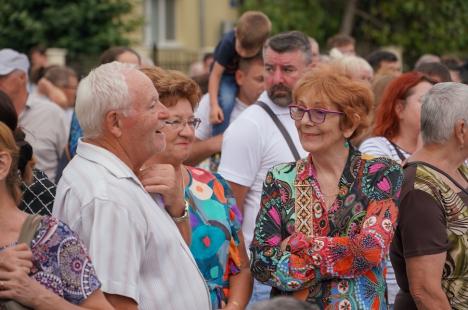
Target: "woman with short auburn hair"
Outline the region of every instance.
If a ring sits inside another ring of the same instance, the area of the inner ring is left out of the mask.
[[[409,72],[403,74],[391,81],[387,87],[375,113],[374,126],[372,133],[373,137],[366,140],[360,145],[360,152],[375,156],[382,156],[390,158],[400,163],[415,151],[419,142],[419,136],[420,130],[419,123],[419,119],[421,103],[421,97],[429,91],[434,83],[419,72]]]
[[[256,279],[273,287],[271,295],[292,295],[322,309],[386,309],[384,272],[386,256],[392,238],[398,212],[397,204],[402,178],[401,166],[385,158],[367,159],[348,141],[368,126],[367,116],[372,103],[372,94],[369,88],[325,67],[321,67],[304,75],[293,90],[294,104],[289,106],[291,118],[295,120],[302,146],[309,153],[308,157],[297,161],[278,165],[268,171],[263,188],[260,211],[257,218],[254,238],[250,248],[252,256],[251,269]]]
[[[195,130],[201,121],[193,115],[201,94],[197,84],[185,75],[175,70],[166,70],[158,68],[139,69],[150,78],[159,94],[160,102],[167,107],[169,118],[165,121],[166,125],[161,131],[166,135],[166,146],[164,151],[155,155],[144,164],[140,177],[144,186],[151,191],[151,170],[159,165],[170,164],[174,167],[180,182],[183,186],[186,204],[186,210],[183,216],[174,220],[178,226],[187,223],[191,234],[191,240],[186,240],[200,270],[208,285],[213,309],[224,309],[233,310],[245,308],[249,300],[252,289],[252,279],[249,268],[247,254],[241,229],[241,223],[242,219],[231,190],[228,184],[219,174],[215,174],[200,168],[190,167],[183,164],[188,157],[195,138]]]
[[[467,309],[468,300],[468,167],[465,163],[468,158],[468,85],[449,82],[436,84],[423,98],[421,113],[421,130],[423,145],[407,161],[404,167],[405,175],[400,198],[400,207],[399,222],[391,248],[391,259],[400,289],[395,302],[395,310],[438,309]]]

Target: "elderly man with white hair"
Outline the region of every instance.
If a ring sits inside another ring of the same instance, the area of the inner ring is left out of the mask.
[[[468,158],[468,85],[450,82],[436,84],[423,98],[421,113],[421,130],[423,146],[412,155],[405,166],[405,176],[400,197],[399,222],[391,248],[391,259],[400,290],[395,300],[395,309],[466,309],[468,301],[468,168],[465,163]]]
[[[114,62],[95,68],[80,84],[77,91],[76,114],[84,132],[84,138],[78,142],[77,154],[64,171],[58,186],[54,209],[54,215],[66,222],[78,233],[88,248],[107,298],[116,309],[141,309],[145,310],[164,309],[210,309],[210,300],[208,290],[186,243],[180,232],[183,232],[185,239],[191,239],[182,186],[176,182],[174,168],[169,165],[160,165],[149,171],[141,171],[142,163],[165,148],[165,136],[160,130],[168,116],[166,108],[159,102],[159,96],[150,79],[131,65]],[[145,190],[144,183],[136,176],[144,174],[143,180],[150,178],[160,194],[151,195]]]

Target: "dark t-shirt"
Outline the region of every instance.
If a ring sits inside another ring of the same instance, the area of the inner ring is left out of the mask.
[[[406,267],[405,258],[429,255],[445,252],[449,249],[449,242],[446,229],[447,229],[446,221],[443,208],[431,195],[423,191],[414,188],[415,175],[417,166],[411,166],[405,169],[405,175],[400,200],[398,224],[390,250],[390,258],[395,271],[396,280],[401,290],[396,299],[395,304],[395,309],[417,309],[409,292],[409,285],[406,273]]]
[[[238,67],[240,57],[235,48],[235,31],[233,30],[225,34],[215,49],[214,54],[214,60],[219,64],[225,68],[224,74],[234,74]]]

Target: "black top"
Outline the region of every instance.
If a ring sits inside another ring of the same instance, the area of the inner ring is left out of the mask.
[[[56,192],[56,185],[51,181],[50,181],[45,173],[37,169],[33,169],[33,182],[29,185],[22,181],[22,188],[23,194],[21,203],[19,208],[27,213],[32,214],[47,215],[51,215]]]
[[[447,220],[444,207],[435,197],[427,192],[415,187],[415,182],[420,183],[422,182],[431,188],[437,191],[437,185],[432,183],[430,179],[423,179],[423,176],[417,174],[417,165],[408,165],[405,169],[404,180],[400,197],[398,224],[390,250],[390,257],[394,269],[397,282],[401,290],[397,296],[395,303],[395,309],[416,310],[417,308],[410,293],[409,284],[406,271],[406,258],[429,255],[446,252],[451,247],[447,230]],[[462,192],[457,194],[465,204],[468,203],[468,196]]]
[[[225,34],[215,49],[214,54],[214,61],[216,62],[225,68],[224,74],[229,74],[233,75],[238,67],[240,57],[235,48],[235,43],[236,39],[234,29]]]

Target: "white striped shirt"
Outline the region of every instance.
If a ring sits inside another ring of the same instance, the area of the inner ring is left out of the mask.
[[[367,139],[360,145],[359,149],[361,153],[370,155],[378,157],[384,157],[389,158],[401,164],[402,162],[399,155],[397,150],[387,138],[383,137],[372,137]],[[406,160],[411,154],[407,152],[400,148],[398,149]]]
[[[78,233],[88,249],[104,292],[129,297],[138,302],[138,308],[143,310],[166,309],[174,310],[191,309],[210,309],[211,305],[208,289],[195,261],[172,219],[165,210],[161,201],[154,199],[146,192],[138,179],[128,166],[112,153],[97,146],[79,141],[77,154],[64,171],[63,175],[59,183],[53,211],[54,215],[69,225],[74,231]]]

